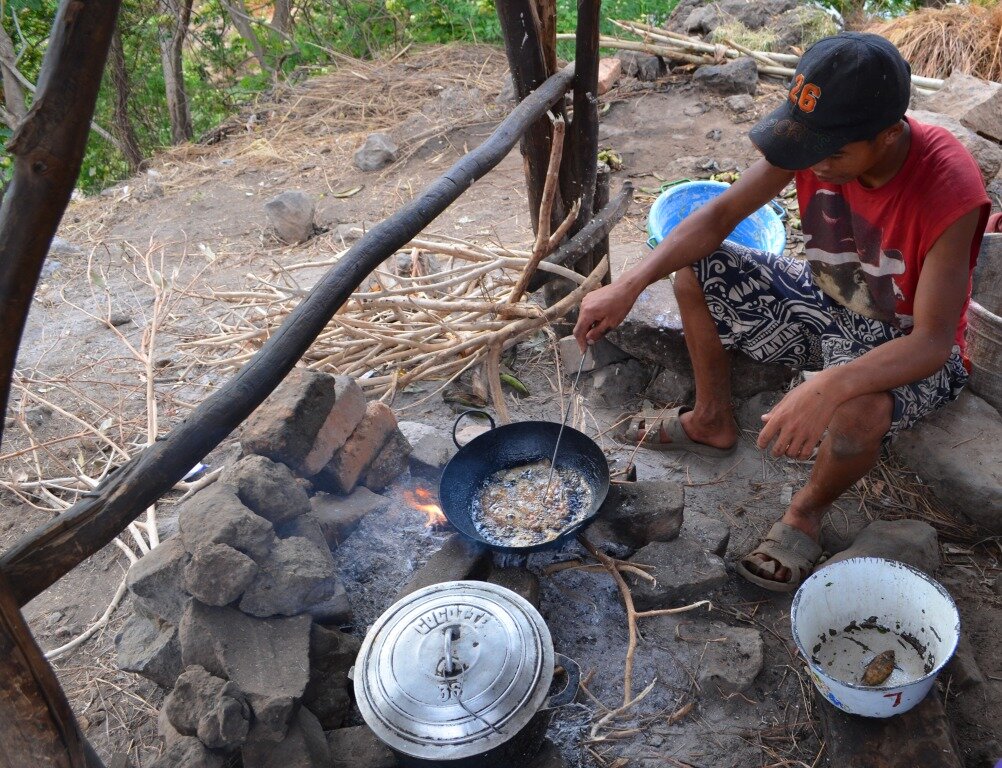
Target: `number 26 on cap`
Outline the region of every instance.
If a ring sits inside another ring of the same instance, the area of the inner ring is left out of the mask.
[[[821,88],[812,83],[805,84],[805,79],[803,74],[798,74],[795,78],[793,86],[789,93],[789,100],[803,111],[809,113],[814,111],[817,101],[821,94]]]

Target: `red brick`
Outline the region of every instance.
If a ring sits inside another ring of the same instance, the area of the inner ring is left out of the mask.
[[[618,80],[622,71],[622,62],[617,58],[603,58],[599,60],[598,83],[598,95],[604,94],[612,88]]]
[[[365,415],[346,442],[325,467],[314,478],[314,484],[319,488],[343,494],[350,492],[357,484],[362,475],[397,428],[396,418],[390,408],[381,402],[372,402],[366,408]]]

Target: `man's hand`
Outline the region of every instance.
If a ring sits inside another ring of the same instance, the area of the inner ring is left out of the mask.
[[[832,393],[826,377],[831,375],[827,372],[802,383],[790,392],[768,413],[761,417],[765,424],[759,435],[757,444],[760,449],[765,449],[772,442],[771,454],[776,457],[785,456],[793,459],[804,460],[809,458],[826,430],[840,402]]]
[[[596,342],[609,330],[620,324],[629,312],[635,302],[637,297],[624,282],[618,282],[604,286],[586,295],[582,302],[577,322],[573,333],[583,353],[586,349],[588,344]]]

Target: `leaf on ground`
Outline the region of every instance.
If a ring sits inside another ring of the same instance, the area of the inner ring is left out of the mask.
[[[361,191],[364,187],[364,185],[360,185],[355,187],[347,189],[332,193],[332,196],[336,198],[348,198],[353,196]]]
[[[500,378],[501,382],[522,395],[527,396],[530,394],[528,389],[521,381],[511,374],[501,373]]]

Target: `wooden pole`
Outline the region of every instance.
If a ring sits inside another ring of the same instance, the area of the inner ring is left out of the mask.
[[[581,211],[572,232],[579,230],[592,218],[598,154],[598,83],[600,0],[579,0],[575,46],[575,77],[573,86],[573,120],[571,124],[571,137],[574,169],[572,180],[573,198],[581,198]]]
[[[423,193],[392,216],[370,229],[324,276],[257,353],[226,384],[195,409],[183,423],[120,468],[63,514],[24,537],[0,558],[0,571],[9,578],[16,600],[23,605],[92,554],[107,544],[144,510],[167,491],[253,411],[273,391],[326,326],[333,315],[371,271],[420,232],[467,189],[508,154],[525,130],[563,96],[573,79],[573,67],[569,67],[550,78],[520,103],[485,142],[455,163],[447,172],[432,183]]]
[[[101,80],[121,0],[63,0],[56,14],[31,107],[7,146],[14,159],[14,175],[0,205],[0,382],[0,417],[6,412],[15,361],[24,326],[45,257],[71,195],[79,173]],[[0,445],[2,444],[4,418],[0,418]]]
[[[516,96],[520,102],[541,85],[551,73],[547,71],[545,50],[542,42],[537,7],[534,0],[497,0],[496,7],[505,43],[505,47]],[[533,232],[538,232],[538,219],[552,142],[552,123],[544,114],[533,123],[523,135],[520,146],[526,179],[528,202]],[[550,231],[554,231],[565,216],[564,204],[558,197],[552,206]],[[562,105],[554,104],[556,114],[563,114]],[[555,39],[553,58],[555,63]]]
[[[104,768],[84,738],[54,672],[29,631],[6,579],[0,573],[0,768]]]

